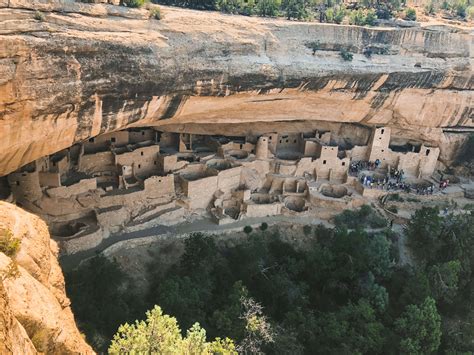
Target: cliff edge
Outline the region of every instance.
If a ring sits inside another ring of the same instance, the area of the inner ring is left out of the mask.
[[[20,354],[24,355],[40,353],[55,354],[93,354],[92,349],[87,345],[76,326],[70,306],[70,302],[65,293],[64,280],[61,269],[57,260],[57,247],[55,242],[51,240],[46,224],[38,217],[8,203],[0,201],[0,231],[11,231],[13,238],[21,239],[21,246],[14,260],[0,251],[0,354]],[[10,270],[16,264],[15,271]]]

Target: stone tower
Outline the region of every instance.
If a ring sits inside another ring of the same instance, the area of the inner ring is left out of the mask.
[[[267,159],[268,157],[268,137],[264,136],[260,136],[257,142],[256,149],[256,158],[259,159]]]

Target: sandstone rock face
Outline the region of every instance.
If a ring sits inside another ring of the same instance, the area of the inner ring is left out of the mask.
[[[222,124],[225,135],[235,123],[314,121],[348,122],[387,126],[411,132],[411,136],[441,134],[441,128],[449,126],[473,126],[472,29],[441,26],[422,26],[415,28],[370,28],[241,17],[163,7],[164,20],[148,19],[147,10],[131,10],[104,4],[82,4],[69,1],[11,0],[0,9],[0,177],[37,158],[66,148],[74,143],[102,133],[130,126],[161,126]],[[354,60],[345,62],[340,56],[341,48],[353,52]],[[44,21],[34,20],[36,8],[44,10]],[[314,55],[309,42],[319,43]]]
[[[73,315],[69,306],[70,302],[65,293],[63,275],[57,260],[57,247],[55,242],[51,240],[46,224],[35,215],[28,213],[13,205],[0,201],[0,228],[12,231],[14,237],[21,239],[21,247],[16,259],[18,266],[19,273],[17,277],[0,278],[0,353],[25,354],[34,354],[41,352],[52,354],[93,354],[92,349],[87,345],[76,327]],[[3,275],[11,263],[11,259],[4,254],[0,252],[0,271]]]

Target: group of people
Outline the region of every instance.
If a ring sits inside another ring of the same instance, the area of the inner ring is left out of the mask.
[[[413,192],[420,195],[429,195],[434,193],[435,189],[433,183],[427,186],[415,185],[411,185],[401,180],[401,174],[397,174],[396,181],[391,181],[391,179],[387,176],[383,178],[375,178],[371,176],[363,175],[360,178],[360,182],[365,186],[369,188],[374,188],[389,191],[400,190],[409,193]]]
[[[363,174],[360,178],[360,182],[365,186],[371,188],[375,188],[388,191],[395,190],[402,190],[406,192],[411,192],[411,187],[409,184],[405,183],[400,180],[394,181],[390,181],[390,178],[387,176],[383,178],[375,178],[372,176]]]
[[[397,170],[399,169],[391,168],[390,171],[390,177],[396,179],[396,180],[398,183],[402,181],[404,177],[404,173],[405,174],[403,169]]]
[[[443,190],[449,186],[449,179],[442,179],[440,182],[439,187],[442,191]]]
[[[427,185],[411,185],[405,182],[404,183],[405,173],[403,169],[390,168],[387,176],[380,178],[376,178],[372,176],[364,174],[359,176],[360,172],[365,170],[372,171],[378,168],[381,163],[379,159],[377,159],[373,162],[367,161],[357,161],[351,162],[349,169],[349,173],[354,176],[358,176],[361,183],[366,187],[390,191],[397,190],[401,190],[408,193],[413,192],[420,195],[432,195],[435,191],[435,187],[433,184]],[[442,179],[439,185],[439,189],[442,190],[449,186],[449,179]]]
[[[381,163],[379,159],[378,158],[375,162],[367,161],[357,161],[351,162],[351,164],[349,168],[349,173],[354,176],[357,176],[360,171],[367,170],[372,171],[379,167]]]

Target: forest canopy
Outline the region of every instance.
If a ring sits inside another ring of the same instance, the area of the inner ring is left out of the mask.
[[[377,227],[365,231],[361,225],[346,226],[347,214],[339,218],[335,228],[308,226],[304,228],[310,246],[298,248],[270,228],[254,228],[242,242],[231,246],[217,245],[213,237],[195,233],[185,240],[185,251],[177,262],[164,273],[159,273],[157,265],[150,265],[153,282],[145,298],[134,295],[132,283],[120,271],[117,265],[100,256],[68,276],[68,291],[79,324],[91,342],[98,339],[104,341],[95,343],[97,349],[105,350],[120,324],[143,318],[146,309],[159,305],[164,313],[176,318],[182,329],[191,329],[197,321],[210,339],[231,339],[238,350],[249,344],[268,354],[387,353],[427,354],[439,351],[470,352],[474,351],[474,326],[471,321],[474,317],[474,223],[472,214],[440,216],[438,209],[424,208],[416,212],[406,229],[408,242],[417,261],[411,265],[398,262],[398,237],[374,217],[367,217],[366,223],[376,223]],[[93,278],[91,289],[78,288],[82,275]],[[106,304],[100,304],[104,292],[111,296]],[[249,316],[249,308],[257,311],[255,319]],[[366,216],[366,210],[352,212]],[[252,299],[252,308],[247,304]]]

